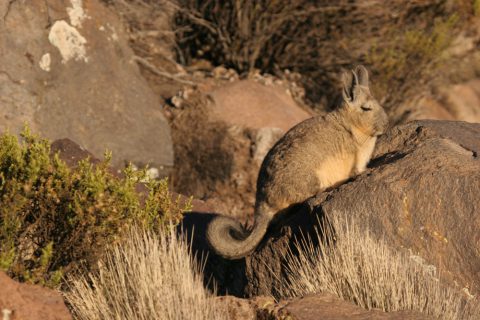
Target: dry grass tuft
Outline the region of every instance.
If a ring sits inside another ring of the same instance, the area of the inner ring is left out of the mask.
[[[69,277],[68,282],[71,289],[64,294],[69,303],[76,319],[86,320],[111,319],[164,319],[171,320],[190,319],[194,320],[207,319],[217,320],[226,318],[226,312],[222,312],[221,307],[212,300],[212,295],[205,290],[202,282],[201,267],[193,259],[185,241],[177,237],[173,229],[168,233],[163,232],[157,235],[134,228],[130,232],[125,243],[111,247],[106,256],[100,263],[99,272],[85,277]]]
[[[439,319],[477,319],[480,312],[480,305],[474,300],[469,300],[458,291],[443,284],[437,277],[435,267],[419,263],[406,253],[394,251],[382,240],[377,239],[367,231],[361,230],[355,221],[336,218],[327,229],[327,236],[319,236],[319,244],[316,248],[309,240],[298,243],[297,248],[299,252],[296,256],[292,253],[287,256],[287,268],[290,276],[282,291],[285,296],[295,297],[317,292],[330,292],[347,301],[351,301],[367,309],[378,308],[386,311],[413,310],[425,313]]]

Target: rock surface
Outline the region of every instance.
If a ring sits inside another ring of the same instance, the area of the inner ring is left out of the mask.
[[[25,2],[19,1],[2,1],[0,5],[0,15],[3,19],[0,25],[0,132],[9,129],[16,134],[27,121],[33,130],[50,139],[71,138],[100,158],[106,149],[113,151],[113,164],[120,167],[126,160],[141,164],[151,163],[154,167],[167,169],[173,165],[173,152],[168,124],[161,112],[159,102],[140,74],[133,58],[133,54],[126,41],[121,24],[115,15],[97,0],[73,1],[54,0]]]
[[[257,319],[257,311],[254,304],[250,301],[246,299],[243,299],[231,296],[222,296],[215,298],[220,305],[225,307],[225,309],[228,314],[228,319],[233,320],[248,320]]]
[[[220,286],[220,291],[240,296],[275,295],[279,280],[284,274],[283,262],[285,253],[292,247],[295,237],[311,232],[318,216],[342,215],[347,217],[354,216],[375,234],[383,237],[393,247],[407,249],[430,265],[434,265],[441,272],[443,277],[467,292],[477,295],[480,291],[480,217],[478,213],[480,209],[480,161],[478,155],[480,151],[480,124],[448,121],[418,121],[393,128],[379,141],[368,171],[333,190],[317,195],[305,203],[303,208],[271,224],[266,236],[256,251],[245,259],[227,261],[211,253],[206,268],[207,278],[213,277]],[[194,246],[201,251],[209,251],[204,236],[201,231],[195,235]],[[200,216],[185,221],[204,226],[194,229],[200,231],[213,216]]]
[[[444,106],[447,111],[454,116],[455,120],[480,123],[480,79],[474,79],[464,83],[456,84],[439,90],[439,100]]]
[[[279,86],[273,85],[268,86],[252,80],[242,80],[230,83],[214,90],[210,94],[214,102],[213,107],[213,116],[219,120],[222,120],[229,125],[241,126],[253,129],[259,129],[267,127],[273,127],[282,129],[285,132],[296,124],[312,116],[311,113],[299,107],[297,103],[287,93],[285,89]]]
[[[300,298],[285,300],[276,303],[273,298],[264,296],[257,297],[249,300],[228,296],[219,297],[215,298],[220,304],[224,304],[231,320],[250,320],[254,319],[261,320],[289,319],[302,320],[316,320],[320,319],[331,320],[423,320],[433,319],[431,317],[417,312],[409,311],[384,312],[380,310],[366,310],[350,302],[344,301],[329,293],[321,293]]]
[[[344,301],[331,294],[325,293],[313,295],[295,299],[284,306],[280,312],[288,315],[293,319],[298,320],[315,320],[319,319],[338,320],[426,320],[433,319],[421,313],[408,311],[384,312],[380,310],[366,310],[349,302]]]
[[[86,159],[88,159],[91,163],[96,164],[100,162],[96,157],[87,150],[84,149],[79,145],[73,141],[67,138],[63,139],[59,139],[52,142],[50,152],[51,156],[58,154],[59,158],[65,162],[68,167],[76,167],[79,161]]]
[[[403,246],[441,270],[461,287],[476,293],[480,293],[480,217],[478,213],[480,209],[480,160],[480,125],[456,122],[421,121],[394,128],[380,140],[371,164],[372,170],[352,183],[346,184],[330,194],[326,200],[324,196],[319,197],[317,203],[325,214],[353,215],[365,221],[377,235],[385,235],[388,241],[397,247]]]
[[[35,285],[25,284],[19,283],[11,279],[4,273],[0,271],[0,310],[3,314],[3,319],[9,319],[4,316],[8,313],[11,320],[68,320],[72,318],[60,294],[52,290]]]

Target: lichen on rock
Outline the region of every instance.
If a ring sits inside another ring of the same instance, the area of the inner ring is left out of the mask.
[[[62,20],[55,22],[50,31],[48,38],[51,44],[59,50],[62,57],[62,63],[65,63],[73,58],[76,62],[77,61],[83,60],[84,62],[88,62],[88,58],[86,54],[86,50],[85,45],[87,41],[78,31],[75,27],[70,26],[66,21]]]

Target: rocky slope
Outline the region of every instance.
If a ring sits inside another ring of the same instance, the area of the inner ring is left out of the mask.
[[[125,161],[132,161],[138,164],[151,164],[167,173],[173,165],[173,152],[170,135],[170,129],[161,111],[158,97],[153,93],[140,73],[133,58],[134,54],[128,45],[123,26],[117,16],[97,0],[81,1],[35,1],[27,3],[20,1],[1,1],[0,14],[2,18],[0,25],[0,131],[9,130],[17,134],[26,122],[34,131],[50,139],[71,138],[98,157],[102,156],[106,149],[113,151],[113,163],[118,166],[123,165]]]

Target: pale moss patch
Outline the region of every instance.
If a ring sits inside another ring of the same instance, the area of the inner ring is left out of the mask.
[[[65,63],[71,60],[88,62],[88,59],[86,51],[86,45],[87,41],[80,33],[75,27],[73,27],[63,20],[59,20],[54,23],[50,30],[48,38],[51,44],[56,47],[59,51],[62,57],[62,63]]]

